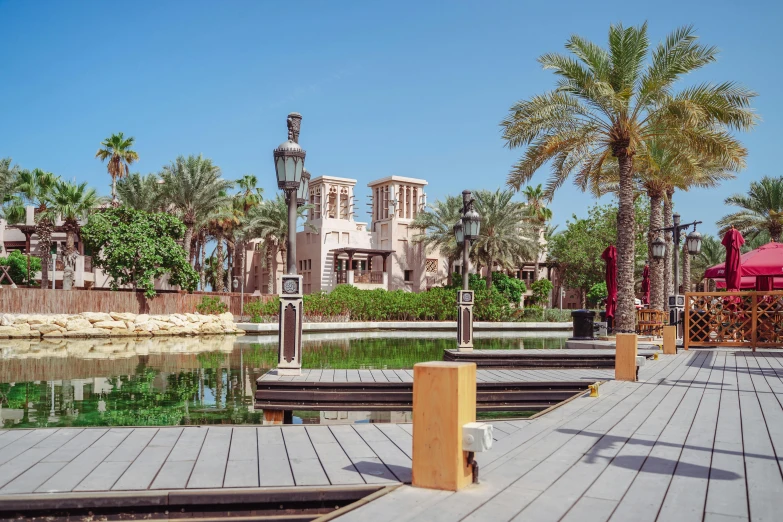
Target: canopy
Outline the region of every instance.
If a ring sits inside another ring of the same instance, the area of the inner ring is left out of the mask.
[[[757,289],[757,286],[765,276],[761,276],[758,278],[751,276],[743,276],[741,279],[741,290],[752,290]],[[783,276],[774,278],[774,290],[783,290]],[[715,280],[717,289],[726,289],[726,284],[725,280],[721,278],[717,278]],[[762,283],[762,285],[766,283]]]
[[[774,276],[783,277],[783,243],[771,242],[756,249],[741,255],[740,258],[743,282],[747,276]],[[721,263],[708,269],[705,273],[705,278],[714,279],[725,279],[725,264]]]
[[[615,245],[611,245],[604,250],[601,256],[606,263],[606,273],[605,280],[607,289],[606,310],[606,315],[607,319],[614,318],[617,304],[617,251]]]

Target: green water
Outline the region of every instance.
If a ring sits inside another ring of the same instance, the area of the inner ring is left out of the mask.
[[[229,337],[207,339],[185,338],[134,340],[72,340],[60,342],[0,340],[0,423],[3,428],[86,426],[156,426],[212,424],[261,424],[262,414],[253,409],[254,381],[277,364],[277,343],[251,343]],[[305,341],[303,345],[303,367],[308,368],[329,368],[338,369],[373,368],[390,369],[411,368],[415,363],[442,359],[444,350],[454,348],[454,339],[446,338],[344,338],[333,340]],[[562,348],[566,337],[476,339],[475,349]],[[301,412],[298,420],[304,422],[375,422],[406,419],[404,414],[374,413],[344,415],[335,413]]]

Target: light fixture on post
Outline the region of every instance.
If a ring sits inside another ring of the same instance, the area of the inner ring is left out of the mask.
[[[308,201],[309,195],[309,184],[311,176],[307,169],[303,169],[299,188],[297,192],[297,206],[300,207],[306,205]]]
[[[457,243],[462,244],[463,252],[463,259],[462,263],[463,269],[462,277],[463,289],[458,291],[457,298],[457,335],[458,351],[473,351],[473,315],[474,293],[469,287],[469,264],[470,242],[478,237],[480,228],[480,216],[473,208],[474,201],[470,191],[466,190],[463,193],[463,201],[462,218],[453,227]]]
[[[275,149],[273,155],[279,189],[284,190],[288,207],[288,226],[287,265],[286,274],[282,276],[282,282],[280,290],[278,365],[278,375],[301,375],[301,349],[303,296],[302,291],[302,276],[297,275],[296,262],[296,234],[298,198],[302,183],[306,153],[298,144],[302,116],[297,113],[290,113],[287,118],[288,140]]]
[[[664,258],[665,254],[666,244],[664,240],[660,235],[652,242],[652,255],[654,259],[660,260]]]
[[[695,256],[700,254],[702,241],[702,234],[695,230],[695,225],[694,230],[686,236],[686,246],[687,250],[690,255]]]

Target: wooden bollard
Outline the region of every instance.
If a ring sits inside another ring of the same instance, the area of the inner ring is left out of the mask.
[[[676,340],[677,326],[663,326],[663,353],[676,355],[677,352],[676,347]]]
[[[616,341],[615,376],[615,380],[636,381],[637,334],[616,334]]]
[[[456,491],[472,483],[472,469],[467,460],[467,454],[463,451],[462,425],[476,420],[476,363],[436,361],[414,364],[413,399],[413,434],[412,485],[425,488]]]

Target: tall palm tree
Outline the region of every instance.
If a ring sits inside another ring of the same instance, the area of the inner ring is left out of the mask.
[[[51,241],[55,221],[46,213],[49,198],[59,178],[53,174],[39,169],[18,171],[13,188],[14,193],[5,211],[9,223],[23,223],[26,218],[26,205],[33,205],[36,226],[35,231],[38,241],[38,255],[41,260],[41,289],[47,289],[48,287]]]
[[[241,236],[241,230],[242,226],[247,219],[247,215],[251,209],[259,205],[263,200],[263,188],[257,187],[258,181],[256,176],[251,174],[246,174],[236,182],[239,191],[234,198],[234,209],[239,218],[239,223],[230,230],[231,233],[228,239],[229,253],[233,252],[232,259],[236,254],[237,248],[239,253],[239,258],[235,264],[236,268],[233,275],[242,270],[246,253],[246,243]],[[240,276],[244,279],[245,275],[243,272]]]
[[[495,264],[505,267],[513,267],[535,255],[538,250],[538,240],[537,229],[530,222],[530,215],[524,204],[511,200],[514,194],[512,190],[499,190],[494,191],[480,190],[475,192],[475,207],[481,218],[480,236],[473,242],[474,254],[482,265],[487,266],[487,290],[492,286],[492,272]]]
[[[698,282],[703,280],[704,274],[708,268],[715,266],[725,261],[725,249],[721,243],[721,239],[710,235],[703,235],[700,254],[693,259],[691,274],[692,274],[692,282]]]
[[[273,284],[274,278],[271,273],[271,258],[279,252],[284,260],[286,259],[288,226],[288,206],[283,195],[278,193],[274,200],[265,200],[259,205],[250,210],[242,231],[243,239],[264,238],[261,247],[266,260],[266,269],[270,275],[268,293],[274,293]],[[307,211],[312,207],[305,205],[297,209],[297,221],[305,219]],[[317,232],[316,228],[305,221],[305,228]]]
[[[747,195],[735,194],[725,199],[725,204],[740,207],[740,211],[729,214],[720,219],[717,223],[723,233],[733,225],[747,238],[753,238],[764,231],[768,232],[771,239],[779,243],[783,232],[783,177],[764,177],[760,180],[751,182]]]
[[[84,220],[95,210],[99,202],[99,198],[95,190],[88,187],[86,182],[78,184],[65,181],[57,181],[48,197],[48,204],[45,213],[53,223],[57,217],[63,220],[66,234],[66,243],[64,257],[63,290],[71,290],[74,280],[75,240],[80,230],[79,220]]]
[[[541,184],[534,186],[527,186],[521,191],[527,202],[528,208],[531,215],[540,225],[538,229],[538,237],[540,238],[545,225],[552,217],[552,212],[550,208],[546,207],[546,196]],[[536,252],[533,278],[534,282],[538,280],[540,265],[539,258],[546,244],[541,244],[540,239],[537,244],[538,248]]]
[[[117,182],[116,187],[117,194],[124,205],[140,210],[148,212],[158,212],[165,208],[161,201],[161,180],[156,174],[152,173],[145,175],[138,173],[132,173]]]
[[[123,178],[128,172],[130,165],[139,159],[138,153],[132,149],[135,139],[134,137],[127,137],[121,132],[112,135],[101,143],[101,147],[96,153],[95,157],[103,161],[108,161],[107,166],[108,172],[112,179],[112,204],[116,206],[118,203],[116,192],[116,181]]]
[[[211,160],[200,155],[191,155],[186,158],[180,155],[171,165],[164,166],[161,176],[163,182],[161,195],[164,202],[170,205],[177,211],[186,227],[183,246],[191,261],[194,257],[191,246],[196,224],[205,222],[205,218],[217,209],[227,206],[230,202],[228,192],[234,183],[222,178],[220,168],[213,164]]]
[[[0,206],[8,201],[9,201],[13,193],[13,188],[16,182],[16,178],[19,172],[19,169],[17,165],[11,165],[11,158],[0,158]],[[0,208],[0,212],[2,212],[2,208]]]
[[[544,68],[553,70],[560,78],[555,90],[517,103],[511,107],[509,115],[501,124],[507,145],[513,148],[527,146],[525,153],[509,174],[507,184],[518,190],[543,164],[552,162],[552,174],[546,190],[550,195],[573,174],[580,185],[585,178],[599,177],[605,162],[616,161],[620,172],[618,226],[618,298],[616,326],[619,331],[635,329],[634,286],[635,217],[634,212],[634,158],[641,145],[649,139],[675,137],[694,150],[725,158],[727,163],[737,159],[730,157],[737,141],[729,131],[750,129],[758,120],[749,105],[754,93],[734,83],[702,84],[674,92],[674,83],[684,75],[716,60],[717,50],[697,43],[697,38],[690,26],[673,32],[650,53],[646,23],[638,27],[610,26],[607,50],[579,36],[572,36],[564,46],[573,55],[547,54],[538,59]]]
[[[443,200],[438,200],[428,205],[424,211],[418,213],[411,226],[419,230],[413,241],[423,244],[428,251],[437,250],[448,260],[449,278],[451,278],[453,265],[462,256],[462,248],[457,244],[453,229],[456,222],[461,219],[463,205],[462,196],[448,196]]]

